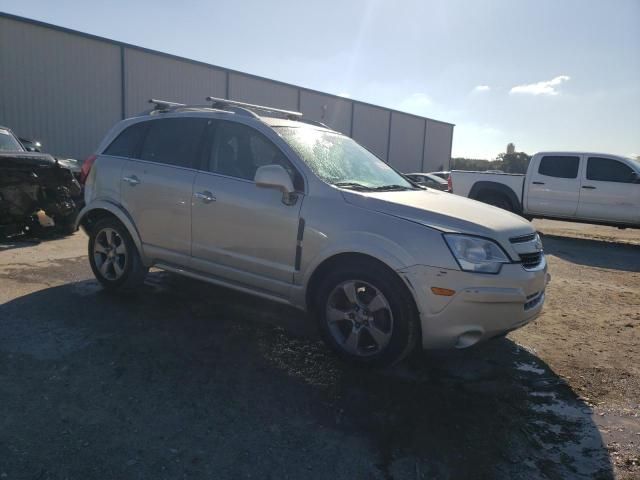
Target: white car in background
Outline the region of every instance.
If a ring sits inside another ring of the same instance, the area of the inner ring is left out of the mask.
[[[463,171],[452,170],[450,181],[452,193],[481,201],[530,218],[547,218],[624,227],[640,228],[640,162],[629,158],[608,154],[580,152],[540,152],[531,158],[526,174],[513,174]]]

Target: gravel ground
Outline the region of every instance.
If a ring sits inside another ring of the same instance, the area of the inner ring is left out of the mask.
[[[152,272],[140,292],[126,297],[103,292],[92,277],[86,258],[86,237],[82,234],[38,244],[0,245],[0,479],[22,479],[331,478],[339,479],[498,478],[640,478],[640,232],[547,221],[535,223],[543,233],[552,276],[546,308],[538,321],[501,339],[464,351],[418,354],[391,371],[363,371],[340,362],[322,345],[313,326],[300,312],[216,287],[161,272]]]

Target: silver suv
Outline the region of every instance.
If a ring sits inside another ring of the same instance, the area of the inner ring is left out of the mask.
[[[541,240],[529,222],[516,215],[482,203],[416,185],[347,136],[303,118],[302,114],[208,97],[211,106],[189,106],[158,101],[150,112],[118,122],[83,166],[86,205],[77,221],[89,235],[89,260],[95,276],[107,289],[131,289],[140,284],[152,266],[298,307],[313,314],[327,343],[341,356],[361,364],[381,366],[398,362],[419,343],[423,348],[464,348],[523,326],[541,313],[548,276]]]

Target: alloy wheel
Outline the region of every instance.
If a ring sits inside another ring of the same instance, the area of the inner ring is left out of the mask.
[[[330,333],[334,339],[347,353],[362,357],[366,357],[379,353],[389,344],[393,331],[393,316],[389,302],[381,291],[369,283],[358,280],[349,280],[341,283],[335,287],[329,295],[326,307],[326,319]]]
[[[114,228],[104,228],[98,232],[95,238],[93,249],[93,253],[95,264],[102,276],[106,279],[112,281],[118,280],[124,273],[127,260],[127,249],[124,240]]]

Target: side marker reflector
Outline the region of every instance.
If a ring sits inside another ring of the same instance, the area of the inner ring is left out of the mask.
[[[443,296],[452,296],[456,293],[455,290],[437,287],[431,287],[431,291],[436,295]]]

